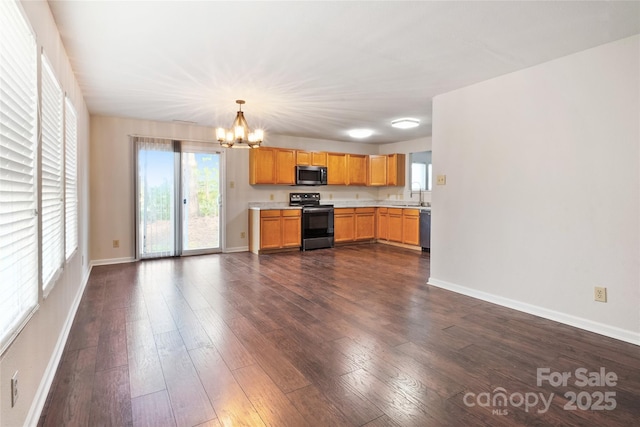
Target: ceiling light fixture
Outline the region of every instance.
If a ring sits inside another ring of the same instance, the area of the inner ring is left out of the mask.
[[[236,100],[236,103],[239,104],[239,110],[235,119],[230,129],[220,128],[216,128],[216,133],[217,139],[222,147],[229,148],[233,147],[236,143],[239,146],[244,146],[243,143],[250,148],[258,148],[262,142],[264,137],[264,132],[260,129],[256,129],[253,133],[249,128],[241,109],[243,104],[245,104],[245,100]]]
[[[403,129],[407,129],[417,127],[419,126],[420,122],[418,119],[410,118],[403,118],[395,120],[391,121],[391,126],[396,128]]]
[[[353,129],[348,132],[349,136],[355,138],[366,138],[372,135],[374,131],[367,129]]]

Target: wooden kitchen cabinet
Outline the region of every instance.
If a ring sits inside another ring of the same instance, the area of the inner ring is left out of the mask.
[[[388,160],[386,155],[368,155],[367,182],[367,186],[387,186],[387,166]]]
[[[258,253],[265,251],[271,251],[292,248],[299,248],[301,245],[301,210],[297,209],[270,209],[268,210],[250,210],[249,220],[250,248],[251,252]]]
[[[387,239],[392,242],[403,243],[403,208],[388,208],[388,232]]]
[[[371,240],[375,239],[376,231],[375,227],[376,223],[375,212],[375,208],[355,208],[355,240]]]
[[[405,154],[391,154],[387,156],[387,185],[392,186],[405,186],[406,168],[406,158]]]
[[[251,149],[249,153],[249,162],[250,184],[274,184],[276,181],[276,167],[277,149],[270,147],[262,147],[255,149]]]
[[[261,147],[256,149],[251,149],[249,153],[249,172],[250,174],[249,181],[251,185],[260,184],[281,184],[290,185],[295,184],[295,150],[270,147]]]
[[[406,244],[411,245],[418,246],[420,242],[419,239],[419,209],[403,209],[402,228],[402,242]]]
[[[360,185],[364,186],[367,182],[367,155],[351,154],[347,154],[347,168],[348,174],[347,185]]]
[[[334,211],[334,243],[351,242],[355,240],[355,208],[336,208]]]
[[[275,184],[282,184],[295,185],[295,176],[296,154],[295,150],[287,149],[277,149],[276,155],[275,172],[276,179]]]
[[[388,208],[377,208],[376,212],[377,220],[376,234],[376,238],[380,240],[388,240]]]
[[[330,185],[347,185],[348,181],[347,164],[347,153],[327,153],[327,183]]]
[[[314,152],[298,150],[296,153],[296,165],[309,166],[327,166],[327,152]]]
[[[301,211],[296,209],[297,210],[282,210],[281,221],[282,219],[282,248],[297,247],[301,247]]]

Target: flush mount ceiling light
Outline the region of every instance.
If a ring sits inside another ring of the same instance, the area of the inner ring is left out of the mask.
[[[262,130],[258,129],[252,132],[249,127],[245,119],[241,109],[243,104],[245,104],[245,100],[236,100],[236,103],[239,104],[239,110],[235,119],[230,129],[220,128],[216,128],[216,133],[217,139],[222,147],[228,148],[241,146],[247,146],[250,148],[258,148],[262,142],[264,137],[264,133]]]
[[[366,138],[372,135],[374,131],[367,129],[353,129],[348,132],[348,136],[355,138]]]
[[[406,129],[413,128],[419,126],[420,122],[418,119],[410,118],[403,118],[395,120],[391,121],[391,126],[397,128],[402,129]]]

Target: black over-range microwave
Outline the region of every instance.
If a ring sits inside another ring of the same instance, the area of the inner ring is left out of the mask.
[[[321,166],[295,166],[296,178],[296,185],[327,185],[327,167]]]

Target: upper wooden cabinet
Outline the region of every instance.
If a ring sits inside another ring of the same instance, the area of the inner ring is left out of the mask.
[[[271,147],[262,147],[250,150],[249,156],[250,165],[250,184],[268,184],[295,185],[295,165],[316,166],[327,166],[327,184],[332,185],[373,186],[405,186],[405,154],[375,155],[370,155],[343,153],[314,152],[310,151]]]
[[[290,185],[295,184],[295,168],[296,154],[295,150],[270,147],[261,147],[256,149],[251,149],[249,153],[249,168],[250,178],[249,180],[251,185],[260,184],[283,184]]]
[[[406,158],[405,154],[391,154],[387,156],[387,185],[392,186],[405,186],[406,166]]]
[[[368,168],[367,185],[372,186],[387,186],[387,166],[388,160],[386,155],[370,155],[368,158]]]
[[[275,174],[276,178],[275,184],[287,184],[291,185],[295,184],[295,176],[296,154],[295,150],[285,149],[277,149],[275,166],[276,172]]]
[[[327,183],[330,185],[347,185],[348,181],[347,166],[347,159],[348,155],[345,153],[327,153]]]
[[[262,147],[255,149],[251,149],[249,153],[249,162],[250,184],[274,184],[276,181],[276,167],[277,149],[270,147]]]
[[[327,152],[314,152],[297,150],[296,153],[296,165],[313,166],[327,166]]]
[[[347,157],[348,185],[366,185],[367,179],[367,165],[368,155],[348,154]]]

